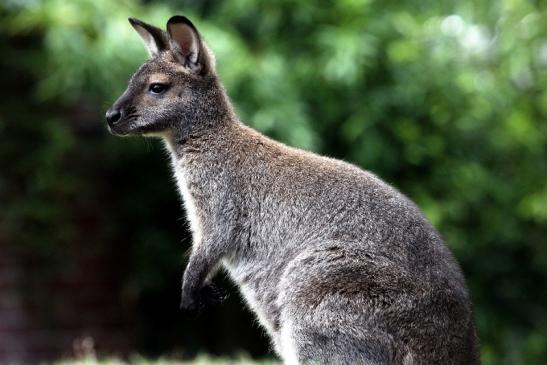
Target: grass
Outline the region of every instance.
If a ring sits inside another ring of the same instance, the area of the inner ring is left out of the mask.
[[[63,360],[55,361],[46,365],[280,365],[279,362],[272,360],[262,360],[258,361],[252,360],[245,356],[240,356],[233,358],[215,358],[205,355],[201,355],[190,361],[164,359],[150,360],[136,356],[127,361],[114,358],[110,359],[98,359],[93,356],[86,357],[81,359]]]

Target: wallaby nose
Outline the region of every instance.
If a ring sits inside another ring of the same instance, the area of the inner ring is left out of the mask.
[[[122,114],[121,110],[117,109],[109,109],[106,113],[106,119],[109,125],[111,126],[120,120],[122,116]]]

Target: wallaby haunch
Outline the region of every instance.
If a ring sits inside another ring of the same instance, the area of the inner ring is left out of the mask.
[[[470,300],[461,270],[437,232],[409,199],[374,175],[348,163],[292,148],[264,136],[239,122],[216,73],[212,54],[191,22],[183,16],[175,16],[167,21],[167,32],[132,18],[130,22],[145,42],[150,58],[131,78],[128,88],[106,114],[109,129],[115,136],[140,135],[162,137],[171,155],[173,171],[184,203],[193,238],[192,252],[183,278],[181,308],[195,310],[215,299],[216,291],[208,279],[221,264],[239,287],[244,297],[271,338],[274,349],[287,364],[479,364],[478,341],[474,327]]]

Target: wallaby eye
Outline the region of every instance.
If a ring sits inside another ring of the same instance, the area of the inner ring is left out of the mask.
[[[160,94],[164,92],[168,89],[168,85],[160,83],[151,83],[149,87],[149,92],[151,92],[153,94]]]

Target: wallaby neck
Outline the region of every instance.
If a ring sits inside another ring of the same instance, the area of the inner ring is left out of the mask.
[[[191,110],[181,115],[178,127],[163,136],[168,148],[178,160],[189,150],[196,151],[196,148],[206,148],[206,143],[214,144],[215,140],[222,138],[224,130],[239,122],[228,97],[221,83],[217,78],[212,78],[200,102],[193,105]]]
[[[172,158],[177,161],[183,161],[191,157],[194,161],[198,155],[205,156],[215,152],[213,151],[221,145],[221,140],[226,138],[227,131],[232,129],[241,122],[231,119],[227,119],[222,121],[217,121],[209,127],[181,133],[175,133],[171,135],[165,135],[163,139],[168,150],[171,154]]]

